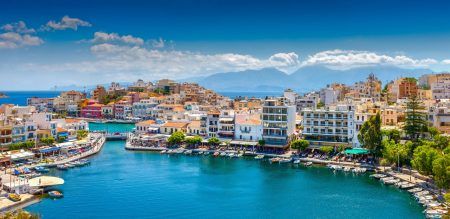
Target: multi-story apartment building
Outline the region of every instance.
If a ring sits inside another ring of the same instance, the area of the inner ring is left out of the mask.
[[[8,124],[5,124],[4,121],[0,121],[0,146],[8,145],[12,143],[12,126]]]
[[[330,145],[335,146],[342,145],[346,145],[350,146],[352,144],[355,132],[354,127],[354,110],[353,106],[347,105],[336,105],[338,106],[328,107],[321,109],[304,109],[302,112],[303,120],[302,124],[303,128],[302,136],[313,145],[319,146],[324,145]]]
[[[449,103],[444,103],[434,106],[430,107],[428,111],[428,120],[430,125],[436,128],[441,132],[448,134],[450,134],[450,108],[448,104]]]
[[[400,99],[406,99],[413,96],[418,96],[418,89],[417,80],[414,78],[400,78],[388,84],[388,100],[391,102],[395,102]]]
[[[222,110],[220,113],[218,127],[218,131],[217,133],[219,137],[224,138],[233,138],[235,129],[234,110]]]
[[[132,109],[133,113],[132,113],[134,117],[142,118],[145,119],[152,118],[151,114],[151,110],[156,106],[159,105],[152,99],[143,99],[138,102],[133,103]]]
[[[218,137],[217,133],[218,131],[218,126],[219,122],[220,112],[216,110],[212,110],[208,112],[206,118],[206,132],[208,137]]]
[[[35,107],[37,111],[41,112],[48,111],[53,111],[54,107],[54,98],[44,98],[36,97],[32,97],[27,99],[27,105],[29,106],[33,106]]]
[[[288,145],[292,135],[295,131],[296,107],[295,105],[290,105],[286,103],[284,98],[272,98],[264,100],[263,106],[262,119],[263,129],[262,138],[265,142],[265,146],[268,147],[283,148]]]

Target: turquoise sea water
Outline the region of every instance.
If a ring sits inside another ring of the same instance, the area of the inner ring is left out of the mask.
[[[259,161],[249,158],[216,158],[208,156],[164,155],[150,152],[134,152],[124,150],[124,141],[107,142],[102,152],[91,158],[91,165],[66,171],[52,170],[51,174],[65,179],[65,184],[56,188],[63,191],[65,197],[58,200],[44,199],[26,209],[41,214],[43,218],[217,218],[423,218],[422,209],[408,193],[391,186],[385,186],[365,175],[354,175],[350,173],[335,173],[323,167],[300,168],[290,164],[271,164],[266,161]],[[119,130],[131,129],[128,125],[110,125]],[[102,129],[97,124],[94,129]]]

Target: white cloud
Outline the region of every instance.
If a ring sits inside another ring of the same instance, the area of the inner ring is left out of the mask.
[[[25,23],[26,22],[20,21],[18,22],[12,23],[3,25],[3,26],[0,28],[6,32],[13,32],[17,33],[26,34],[35,33],[36,31],[32,28],[28,28]]]
[[[161,38],[160,38],[156,40],[152,40],[151,42],[153,47],[156,48],[164,48],[165,46],[165,42],[167,41]]]
[[[23,47],[28,46],[36,46],[40,45],[44,42],[41,38],[27,34],[21,34],[13,32],[8,32],[0,34],[0,49],[2,48],[11,49]]]
[[[144,44],[144,40],[142,38],[136,37],[131,36],[133,35],[128,35],[120,36],[119,34],[115,33],[95,32],[94,37],[91,41],[91,42],[96,43],[110,43],[114,42],[117,43],[117,42],[134,45],[142,45]]]
[[[445,59],[441,61],[441,64],[448,65],[450,64],[450,59]]]
[[[128,81],[144,77],[156,79],[165,77],[170,78],[184,78],[190,76],[202,76],[222,72],[252,70],[271,67],[283,70],[291,69],[292,66],[298,66],[298,56],[294,53],[278,53],[266,59],[261,59],[248,55],[228,53],[220,54],[205,54],[186,51],[164,50],[149,49],[137,46],[120,45],[108,43],[92,45],[90,50],[96,59],[90,61],[76,62],[54,65],[28,65],[26,71],[37,71],[53,73],[62,72],[68,74],[72,73],[90,75],[94,74],[98,77],[107,78],[111,80],[124,80]]]
[[[337,69],[348,69],[352,68],[365,66],[388,65],[392,65],[400,67],[410,68],[421,67],[426,67],[433,64],[438,62],[434,59],[415,59],[402,55],[391,56],[387,55],[380,55],[373,52],[364,51],[346,50],[329,50],[327,51],[320,52],[308,57],[302,64],[302,66],[319,65],[324,65],[330,68]]]
[[[50,30],[63,30],[70,29],[77,30],[79,26],[80,27],[88,27],[92,26],[89,22],[81,20],[82,19],[76,18],[72,18],[66,15],[59,21],[55,21],[51,20],[41,29],[49,31]]]

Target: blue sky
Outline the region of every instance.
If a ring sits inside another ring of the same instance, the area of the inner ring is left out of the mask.
[[[269,1],[265,0],[235,1],[201,0],[147,1],[87,0],[69,1],[13,1],[3,0],[0,11],[0,75],[7,80],[0,80],[0,90],[47,89],[55,85],[86,84],[104,83],[113,80],[124,81],[137,79],[154,80],[165,77],[174,78],[183,78],[208,75],[213,73],[273,67],[288,73],[309,65],[324,65],[331,68],[343,69],[369,65],[394,65],[405,68],[428,68],[438,72],[448,70],[450,65],[450,3],[443,1],[364,1],[360,0],[324,1]]]

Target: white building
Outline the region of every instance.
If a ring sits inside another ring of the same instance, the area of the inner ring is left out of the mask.
[[[262,139],[263,128],[262,126],[261,115],[259,114],[236,114],[235,119],[235,130],[234,139],[238,140],[251,141],[257,141]]]
[[[305,109],[302,111],[303,121],[302,123],[303,127],[303,137],[313,145],[321,146],[322,145],[330,145],[334,146],[345,145],[351,145],[355,136],[354,113],[354,108],[349,105],[340,105],[333,107],[328,107],[321,109]]]

